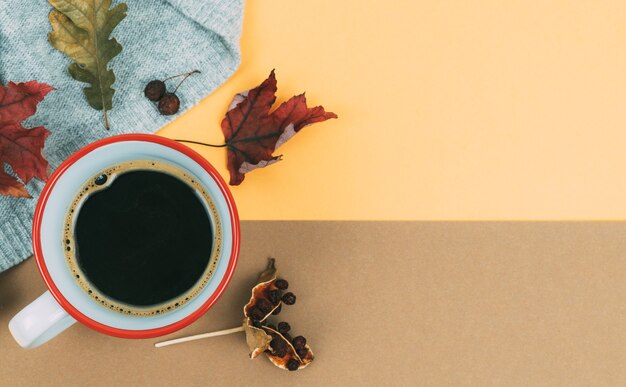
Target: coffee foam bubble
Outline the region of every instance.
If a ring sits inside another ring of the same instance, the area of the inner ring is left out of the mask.
[[[211,279],[217,268],[221,254],[223,234],[218,210],[212,198],[202,185],[198,183],[196,178],[173,165],[158,161],[146,160],[136,160],[115,165],[102,170],[96,174],[80,188],[69,207],[66,214],[63,236],[61,241],[67,264],[78,286],[90,297],[102,306],[119,313],[136,316],[152,316],[164,314],[181,308],[201,292]],[[101,190],[107,189],[116,177],[129,171],[146,170],[169,174],[181,180],[194,189],[196,193],[203,201],[210,217],[213,234],[213,245],[210,259],[205,272],[194,286],[184,293],[164,303],[150,306],[142,306],[130,305],[108,297],[91,284],[79,266],[77,259],[77,246],[74,235],[74,226],[82,205],[89,196]]]

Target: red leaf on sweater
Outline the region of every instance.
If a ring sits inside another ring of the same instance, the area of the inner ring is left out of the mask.
[[[5,195],[19,197],[30,197],[30,195],[22,183],[21,183],[16,179],[12,176],[6,173],[4,169],[0,169],[0,194]]]
[[[32,81],[24,83],[17,83],[9,82],[7,86],[0,85],[0,194],[19,197],[30,197],[23,184],[36,177],[46,182],[48,164],[42,154],[45,140],[49,133],[43,126],[27,129],[21,125],[21,121],[35,113],[38,104],[53,88],[49,85]],[[22,182],[5,172],[4,163],[11,165],[13,171]]]
[[[34,114],[38,103],[42,101],[47,93],[55,89],[49,85],[32,81],[23,83],[18,83],[10,82],[5,86],[0,85],[0,123],[9,121],[16,122],[20,122]]]
[[[258,168],[268,166],[281,160],[282,155],[274,156],[273,152],[303,128],[314,123],[337,117],[333,112],[326,112],[322,106],[307,108],[305,94],[295,96],[283,103],[274,111],[270,115],[270,110],[276,99],[277,82],[273,70],[267,79],[258,87],[236,95],[233,100],[226,115],[221,124],[228,150],[227,157],[230,176],[230,185],[239,185],[244,179],[246,173]]]

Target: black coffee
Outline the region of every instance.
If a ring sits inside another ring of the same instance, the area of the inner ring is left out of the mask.
[[[73,254],[80,270],[89,284],[104,296],[128,305],[147,306],[162,304],[176,298],[192,289],[206,273],[211,257],[214,238],[210,219],[200,194],[186,182],[174,175],[156,170],[130,169],[109,177],[104,174],[93,179],[95,192],[89,193],[76,210],[73,245],[68,239],[68,252],[71,247],[77,250]],[[107,187],[97,191],[99,185]]]

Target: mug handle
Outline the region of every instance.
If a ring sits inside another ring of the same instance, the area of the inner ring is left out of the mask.
[[[26,349],[35,348],[43,344],[59,334],[76,322],[58,303],[48,290],[39,297],[28,305],[14,316],[9,323],[9,329],[12,335],[19,345]]]

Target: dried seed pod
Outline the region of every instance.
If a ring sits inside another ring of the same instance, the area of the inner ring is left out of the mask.
[[[287,322],[280,322],[277,327],[266,322],[270,314],[279,314],[282,304],[280,300],[276,306],[268,299],[270,292],[279,291],[275,284],[276,270],[273,258],[270,258],[269,265],[259,278],[259,282],[252,290],[251,300],[243,308],[244,315],[243,326],[229,329],[181,338],[154,344],[158,347],[204,338],[217,336],[244,331],[246,335],[246,341],[250,351],[249,355],[251,359],[258,357],[261,353],[265,353],[274,365],[285,370],[294,371],[304,368],[314,360],[314,356],[304,337],[300,336],[292,339],[288,332],[291,328]],[[287,293],[293,296],[295,302],[295,296],[291,293]]]
[[[249,347],[250,351],[249,355],[252,360],[269,348],[272,336],[268,335],[264,330],[256,327],[252,325],[252,320],[246,317],[243,324],[246,335],[246,341]]]
[[[273,364],[280,368],[288,370],[304,369],[314,358],[313,354],[309,347],[305,345],[300,351],[304,356],[300,356],[295,348],[287,338],[279,332],[265,326],[261,328],[272,337],[269,348],[270,352],[265,352],[265,353]],[[282,354],[282,348],[286,348],[285,354],[282,356],[277,356]],[[277,345],[277,349],[273,349],[273,345]],[[292,367],[297,364],[297,369]],[[290,364],[292,368],[288,368]]]
[[[270,292],[277,289],[274,284],[274,280],[276,279],[276,271],[273,257],[271,258],[265,271],[260,275],[258,284],[252,289],[250,301],[244,307],[244,315],[252,320],[262,322],[266,320],[276,309],[280,307],[281,303],[275,304],[270,301],[269,296]],[[258,316],[260,312],[263,316]],[[259,312],[254,311],[259,310]]]
[[[250,349],[250,357],[254,358],[264,352],[273,364],[282,369],[294,371],[304,368],[314,360],[313,354],[303,337],[299,336],[293,341],[299,344],[295,347],[288,332],[290,328],[289,324],[281,322],[278,328],[271,324],[263,323],[269,316],[280,312],[282,304],[280,300],[275,304],[270,299],[270,294],[281,294],[276,284],[276,271],[274,258],[270,258],[267,268],[260,276],[257,284],[252,290],[250,301],[244,307],[245,318],[243,323],[247,343]],[[295,296],[291,293],[287,293],[292,295],[295,302]],[[278,331],[279,327],[282,333]]]

